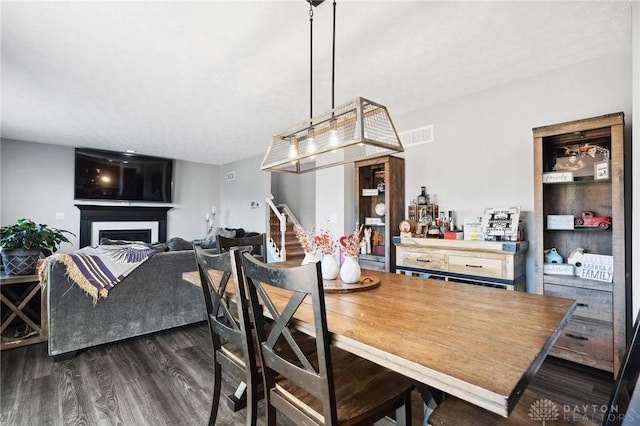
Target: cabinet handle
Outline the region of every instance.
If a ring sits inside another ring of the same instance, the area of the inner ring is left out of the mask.
[[[422,259],[419,258],[415,260],[419,262],[429,263],[431,261],[428,259]]]
[[[574,339],[579,340],[587,341],[589,340],[588,337],[580,336],[569,333],[566,333],[566,336]]]
[[[478,268],[482,268],[482,265],[477,265],[465,264],[465,267]]]
[[[585,303],[577,303],[576,306],[579,307],[589,307],[589,305]]]

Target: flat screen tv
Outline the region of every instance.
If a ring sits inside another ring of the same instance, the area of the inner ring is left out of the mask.
[[[120,200],[167,203],[172,202],[173,160],[156,157],[94,149],[75,148],[75,200]]]

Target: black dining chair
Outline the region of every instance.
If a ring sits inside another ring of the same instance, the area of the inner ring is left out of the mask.
[[[213,355],[214,389],[209,420],[209,425],[215,425],[221,395],[222,375],[231,378],[232,386],[238,387],[233,394],[226,396],[228,406],[234,411],[247,407],[247,425],[255,425],[257,417],[257,402],[260,398],[259,389],[261,382],[261,375],[258,368],[258,356],[251,338],[251,325],[249,318],[247,303],[237,303],[236,296],[245,292],[238,292],[236,280],[231,280],[233,273],[231,253],[213,254],[194,244],[194,249],[204,296],[208,322],[213,346]]]
[[[259,352],[261,356],[267,418],[268,426],[276,425],[276,411],[283,414],[296,424],[370,424],[395,412],[398,424],[411,424],[411,393],[413,386],[410,379],[350,353],[329,345],[331,338],[328,331],[320,262],[297,267],[271,266],[259,261],[249,254],[234,251],[235,263],[242,261],[242,268],[244,284],[239,287],[248,291],[259,344]],[[315,351],[306,353],[300,343],[301,333],[296,330],[294,316],[306,298],[311,304],[313,316],[307,319],[313,329]],[[266,328],[264,310],[273,322],[272,327]],[[271,291],[278,294],[272,297]]]
[[[252,236],[238,237],[227,237],[220,235],[217,236],[217,242],[218,248],[221,253],[229,250],[234,247],[243,247],[250,246],[252,247],[251,252],[254,256],[259,256],[263,259],[267,259],[266,233],[263,233]]]
[[[549,425],[557,426],[583,424],[593,425],[592,421],[573,416],[564,419],[562,405],[553,401],[533,391],[526,390],[507,419],[455,397],[447,396],[432,413],[428,420],[429,424],[433,426],[455,425],[494,426],[530,424],[534,421],[549,421]],[[619,372],[611,393],[607,411],[603,420],[603,426],[626,425],[640,424],[640,412],[628,410],[632,402],[640,403],[640,389],[637,385],[639,380],[640,370],[640,340],[638,340],[640,316],[640,312],[634,325],[632,340],[626,351],[623,363]],[[532,411],[540,406],[540,412]]]

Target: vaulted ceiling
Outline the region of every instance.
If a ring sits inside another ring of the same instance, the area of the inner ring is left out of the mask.
[[[310,116],[309,7],[305,1],[106,1],[1,2],[2,138],[114,150],[134,149],[141,153],[214,164],[223,164],[263,154],[272,135]],[[386,1],[337,0],[335,95],[336,106],[360,95],[387,106],[392,116],[615,52],[631,48],[630,2],[607,1],[569,2],[482,1],[478,2]],[[331,0],[314,9],[313,44],[313,113],[320,113],[331,108]]]

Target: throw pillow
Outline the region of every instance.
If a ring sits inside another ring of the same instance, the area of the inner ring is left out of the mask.
[[[172,251],[193,250],[193,244],[190,242],[178,237],[174,237],[169,240],[166,244],[170,251]]]

